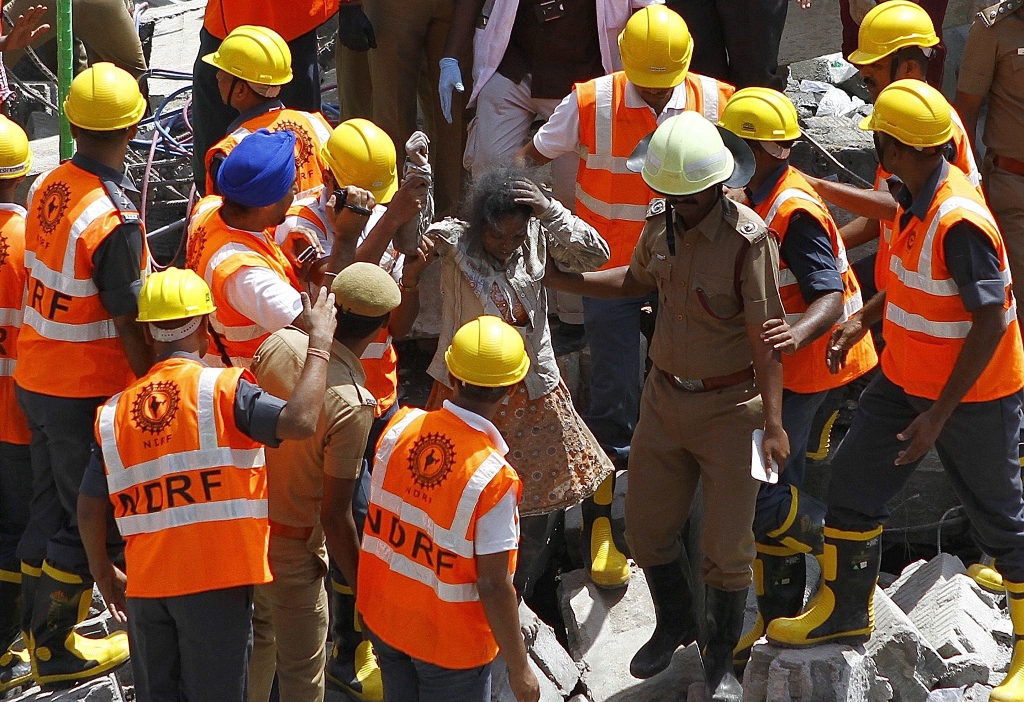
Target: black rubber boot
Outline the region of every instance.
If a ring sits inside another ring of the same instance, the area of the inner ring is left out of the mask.
[[[325,673],[328,680],[356,699],[365,702],[381,702],[383,695],[380,673],[369,641],[364,639],[361,623],[356,615],[356,604],[354,594],[338,571],[332,570],[330,576],[331,618],[330,626],[333,645],[331,655],[327,662]]]
[[[739,678],[749,658],[752,645],[763,636],[769,623],[780,617],[795,617],[802,609],[806,583],[806,563],[804,554],[791,552],[787,555],[760,552],[761,544],[753,568],[754,584],[758,607],[758,615],[753,627],[740,640],[734,653],[734,663]]]
[[[856,645],[868,640],[874,627],[873,596],[881,561],[881,525],[869,531],[845,531],[826,526],[824,530],[825,549],[819,558],[823,575],[823,583],[803,613],[793,618],[780,618],[768,625],[767,636],[770,643],[786,647],[803,648],[826,642],[834,642]]]
[[[705,590],[705,614],[707,642],[701,650],[701,658],[704,671],[706,691],[709,702],[742,702],[742,687],[734,672],[733,653],[741,637],[747,590],[730,592],[707,586]]]
[[[639,679],[649,678],[665,670],[670,665],[674,652],[681,646],[688,645],[697,639],[697,624],[694,618],[692,596],[688,582],[685,555],[673,562],[643,569],[652,597],[657,621],[656,628],[649,641],[640,648],[630,663],[630,674]]]
[[[29,682],[32,676],[29,656],[22,631],[28,629],[28,624],[24,623],[23,604],[31,611],[38,576],[23,575],[21,571],[0,571],[0,613],[3,637],[0,641],[4,651],[0,656],[0,693]]]
[[[795,552],[816,555],[821,553],[823,541],[823,531],[826,509],[826,505],[822,502],[790,485],[790,497],[779,508],[778,513],[763,515],[759,511],[755,517],[754,530],[757,544],[775,546]]]
[[[127,632],[119,631],[98,639],[83,637],[74,631],[75,626],[87,618],[92,600],[93,582],[45,561],[38,583],[33,610],[30,651],[35,682],[41,686],[85,680],[104,674],[125,662],[129,654]]]

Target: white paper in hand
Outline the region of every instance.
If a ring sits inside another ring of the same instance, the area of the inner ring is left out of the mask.
[[[752,477],[761,482],[769,484],[774,484],[778,483],[779,477],[778,466],[770,474],[766,467],[763,449],[764,430],[760,429],[755,429],[752,434],[752,448],[751,473]]]

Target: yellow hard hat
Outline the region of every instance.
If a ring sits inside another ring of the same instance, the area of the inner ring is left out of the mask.
[[[937,45],[940,41],[935,31],[931,18],[921,6],[907,0],[890,0],[878,4],[867,13],[859,29],[857,49],[849,55],[848,60],[854,64],[871,64],[901,49],[909,47],[931,47]]]
[[[645,137],[627,160],[627,168],[635,172],[640,172],[645,182],[657,192],[668,195],[691,195],[721,183],[731,187],[741,187],[748,182],[754,171],[754,158],[750,149],[743,140],[725,129],[713,124],[697,112],[686,111],[664,121],[651,135]]]
[[[632,15],[618,39],[621,60],[628,80],[640,87],[660,89],[672,88],[683,82],[689,68],[693,50],[693,42],[686,23],[679,14],[662,5],[651,5],[641,9]]]
[[[203,61],[229,74],[245,81],[263,85],[277,86],[289,83],[293,77],[291,52],[285,40],[273,30],[262,26],[242,25],[230,32],[215,52],[202,57]]]
[[[13,179],[26,175],[30,170],[32,163],[32,155],[26,133],[19,125],[5,116],[0,114],[0,179]]]
[[[719,125],[742,138],[759,141],[790,141],[800,137],[797,112],[792,102],[785,94],[769,88],[761,87],[749,87],[738,91],[729,99],[723,111]]]
[[[377,204],[386,204],[392,199],[398,187],[396,148],[393,141],[385,131],[369,120],[357,118],[340,123],[334,130],[321,152],[321,156],[332,172],[339,186],[351,185],[371,191]]]
[[[109,62],[98,62],[75,77],[63,105],[64,111],[70,123],[81,128],[94,131],[115,131],[133,126],[141,120],[146,110],[146,100],[142,95],[137,81],[132,75]]]
[[[139,295],[137,322],[160,322],[187,319],[212,313],[216,308],[212,301],[211,291],[203,278],[190,269],[181,269],[172,267],[162,271],[153,273],[146,278]]]
[[[950,105],[940,92],[923,81],[911,79],[904,79],[892,83],[882,90],[875,102],[873,112],[860,122],[860,129],[885,133],[905,144],[916,147],[931,147],[946,144],[953,136],[953,125]]]
[[[495,316],[484,315],[463,325],[455,334],[445,354],[445,360],[450,374],[457,379],[468,384],[485,387],[506,387],[518,383],[527,375],[530,365],[530,360],[525,348],[522,336],[511,326]]]

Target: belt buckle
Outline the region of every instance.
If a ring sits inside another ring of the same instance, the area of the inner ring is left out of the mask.
[[[673,376],[680,388],[690,392],[705,392],[705,387],[702,380],[688,380]]]

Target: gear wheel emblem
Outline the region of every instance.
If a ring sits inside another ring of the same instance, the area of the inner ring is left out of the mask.
[[[177,384],[169,380],[147,384],[133,401],[131,412],[132,423],[141,431],[156,434],[161,433],[170,423],[176,414],[179,404],[180,396]]]
[[[409,454],[409,466],[416,483],[425,489],[432,489],[444,482],[450,472],[455,460],[455,448],[453,442],[445,435],[438,433],[429,433],[419,438],[414,444]]]

